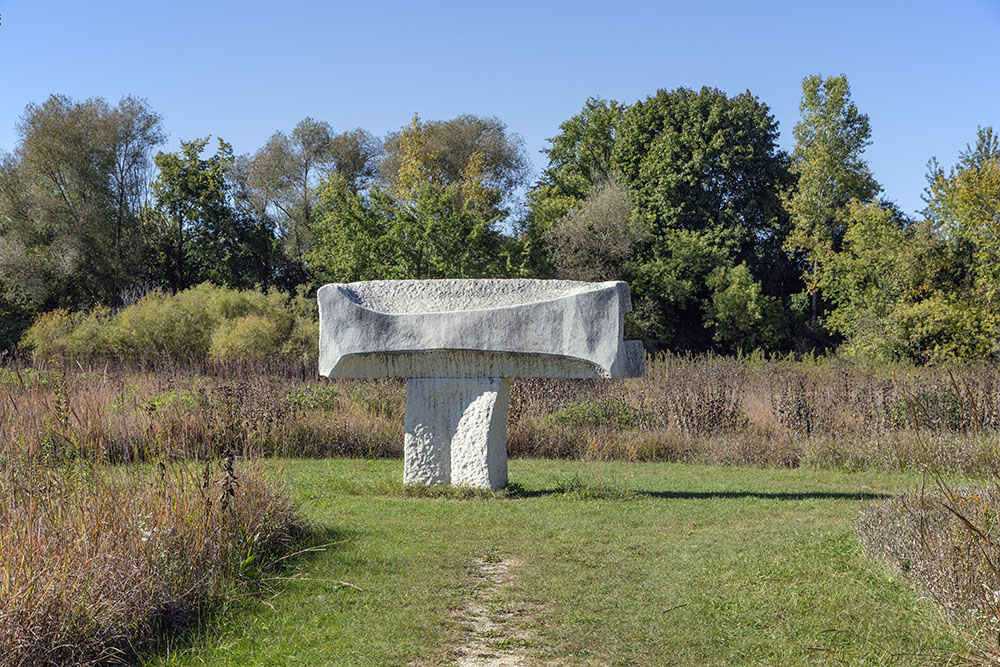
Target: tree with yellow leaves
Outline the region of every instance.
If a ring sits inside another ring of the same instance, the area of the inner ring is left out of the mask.
[[[500,226],[507,216],[516,190],[526,179],[527,164],[519,136],[509,135],[501,121],[464,115],[449,121],[424,122],[416,114],[408,125],[387,137],[378,182],[365,193],[352,192],[334,177],[323,186],[316,245],[309,258],[310,267],[327,280],[351,280],[385,278],[427,278],[504,276],[508,270],[511,239],[501,233]]]

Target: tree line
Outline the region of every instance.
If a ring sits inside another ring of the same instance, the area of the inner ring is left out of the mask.
[[[532,181],[523,141],[498,119],[468,115],[433,122],[419,118],[382,138],[360,128],[337,132],[327,123],[306,117],[289,132],[276,132],[256,153],[238,156],[224,139],[208,137],[185,140],[176,152],[161,151],[166,135],[161,117],[142,100],[127,96],[114,106],[99,98],[79,102],[56,94],[40,105],[29,104],[17,126],[19,144],[0,158],[0,344],[10,347],[36,315],[56,308],[120,310],[154,289],[173,294],[202,283],[293,294],[331,281],[463,277],[528,277],[629,281],[636,306],[626,325],[653,350],[786,353],[835,349],[866,359],[930,362],[997,357],[1000,323],[1000,152],[993,128],[982,128],[954,166],[929,165],[925,212],[914,220],[885,198],[862,154],[871,141],[869,118],[855,107],[845,76],[804,78],[793,153],[778,149],[778,126],[767,105],[747,91],[732,97],[715,88],[663,90],[632,104],[590,97],[549,141],[545,171]]]

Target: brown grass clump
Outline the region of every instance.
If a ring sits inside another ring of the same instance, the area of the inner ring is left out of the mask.
[[[260,567],[287,551],[299,532],[294,509],[281,489],[266,478],[260,464],[228,465],[213,471],[211,465],[174,464],[153,470],[119,469],[91,461],[57,467],[8,452],[0,481],[0,614],[0,665],[72,665],[96,663],[129,663],[131,656],[166,633],[183,628],[202,608],[230,592],[236,582],[260,571]]]
[[[996,664],[1000,657],[997,641],[1000,624],[1000,526],[997,519],[1000,508],[1000,484],[995,480],[979,488],[952,489],[943,483],[931,492],[919,490],[869,506],[858,518],[857,533],[866,553],[914,582],[940,605],[952,622],[968,635],[972,658],[977,662]]]
[[[254,447],[276,442],[284,415],[258,393],[269,385],[263,377],[248,386],[191,375],[12,367],[0,368],[0,666],[134,664],[133,657],[193,620],[244,582],[259,578],[262,568],[286,552],[302,531],[295,510],[281,486],[266,477]]]

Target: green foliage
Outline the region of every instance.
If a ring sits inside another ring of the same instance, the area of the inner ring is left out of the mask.
[[[979,310],[966,301],[944,293],[938,292],[918,301],[898,307],[896,315],[899,321],[900,337],[906,345],[902,353],[896,356],[922,363],[946,363],[958,360],[977,360],[992,355],[996,342],[990,322],[981,319]]]
[[[705,306],[705,320],[712,327],[714,340],[727,352],[757,349],[776,349],[787,336],[787,325],[779,299],[762,294],[761,284],[751,274],[744,261],[735,267],[717,266],[707,277],[707,286],[712,294]]]
[[[409,200],[409,195],[429,183],[445,186],[475,181],[478,186],[489,192],[494,204],[502,207],[510,204],[516,189],[524,183],[528,168],[522,138],[508,131],[501,119],[464,115],[445,121],[422,121],[415,115],[411,123],[388,136],[384,143],[385,155],[379,166],[380,182],[399,200]]]
[[[571,403],[549,416],[552,423],[574,426],[609,426],[624,430],[637,428],[648,421],[648,416],[636,408],[620,402],[607,400],[592,400]]]
[[[259,360],[274,355],[276,350],[281,350],[283,341],[288,338],[292,322],[289,317],[266,317],[256,313],[250,313],[234,319],[222,320],[213,330],[210,345],[210,356],[215,359]]]
[[[847,204],[853,199],[868,203],[881,189],[861,155],[870,142],[871,132],[868,117],[860,113],[850,97],[850,88],[845,76],[823,78],[819,75],[810,75],[802,81],[801,119],[794,129],[796,147],[793,155],[792,172],[798,177],[795,186],[788,194],[784,204],[792,220],[792,228],[785,245],[788,252],[800,254],[804,261],[803,270],[805,279],[813,290],[816,286],[819,272],[839,246],[844,233],[844,220]],[[818,303],[814,298],[812,313],[813,319],[819,316]]]
[[[266,295],[258,291],[238,291],[205,283],[171,296],[158,292],[150,293],[135,304],[113,314],[101,306],[86,313],[72,314],[59,310],[44,314],[29,328],[20,344],[43,358],[57,357],[89,359],[106,358],[132,360],[155,359],[165,356],[186,360],[252,360],[276,355],[309,358],[316,356],[317,325],[314,307],[303,294],[290,298],[276,291]]]
[[[235,207],[231,199],[233,185],[230,176],[234,160],[231,146],[220,138],[215,155],[204,158],[200,155],[210,139],[206,138],[183,142],[179,153],[158,153],[154,161],[161,172],[152,186],[157,205],[159,279],[175,292],[206,281],[237,288],[246,288],[269,281],[274,250],[274,238],[265,221],[257,220]]]
[[[928,262],[932,248],[928,244],[921,245],[917,227],[909,226],[894,209],[871,203],[863,204],[855,200],[848,204],[845,216],[845,228],[839,253],[832,253],[812,278],[832,306],[826,320],[827,326],[847,338],[843,350],[852,355],[876,359],[881,357],[889,360],[906,357],[910,346],[901,328],[901,321],[908,306],[927,294],[932,268]]]
[[[960,288],[978,308],[990,331],[1000,330],[1000,141],[991,127],[978,129],[976,146],[967,146],[960,156],[959,162],[947,174],[932,160],[927,193],[929,219],[947,247],[954,264],[950,271],[957,278],[956,293]],[[993,354],[1000,354],[1000,347],[995,344],[990,347]]]
[[[17,128],[20,142],[13,153],[0,153],[0,286],[7,301],[32,311],[60,306],[85,307],[98,303],[117,304],[127,287],[147,281],[147,232],[142,214],[151,169],[150,152],[165,139],[160,119],[142,100],[126,96],[114,107],[98,97],[78,103],[65,96],[53,95],[41,105],[29,104]]]
[[[17,304],[8,302],[0,295],[0,352],[14,348],[26,329],[31,325],[33,319],[31,310]]]
[[[929,179],[927,220],[912,224],[890,205],[851,201],[840,209],[839,218],[842,229],[839,252],[828,252],[811,278],[832,306],[826,322],[835,331],[845,336],[844,353],[864,359],[905,360],[920,363],[938,363],[995,356],[998,352],[997,335],[1000,325],[1000,303],[997,299],[997,281],[1000,277],[1000,248],[995,242],[996,201],[1000,198],[1000,151],[990,129],[980,130],[976,147],[965,150],[958,165],[947,174],[933,163]]]
[[[496,227],[508,213],[502,206],[523,176],[524,165],[518,141],[506,137],[499,122],[465,117],[444,123],[423,123],[416,116],[411,124],[387,139],[388,158],[382,165],[382,181],[359,193],[345,178],[335,174],[322,183],[313,234],[315,242],[306,257],[311,270],[325,280],[340,281],[401,278],[488,277],[506,274],[511,243]]]
[[[844,232],[841,251],[831,255],[817,275],[816,282],[832,306],[826,320],[829,327],[846,338],[842,351],[857,358],[886,361],[905,360],[920,363],[977,358],[988,352],[984,337],[988,329],[975,304],[961,298],[950,278],[950,261],[946,247],[927,223],[909,224],[894,208],[854,201],[846,207]]]
[[[631,105],[592,97],[549,140],[547,168],[526,197],[526,212],[507,230],[529,171],[522,140],[496,118],[465,115],[443,121],[414,120],[382,140],[359,128],[336,134],[328,123],[305,117],[289,133],[277,132],[253,156],[236,156],[224,140],[208,155],[209,138],[183,142],[179,151],[150,155],[165,137],[160,119],[143,101],[126,96],[114,107],[99,98],[78,102],[59,95],[25,109],[15,150],[0,154],[0,350],[18,341],[43,356],[136,358],[166,354],[197,359],[260,359],[274,354],[313,357],[315,308],[301,293],[290,299],[189,287],[205,282],[237,289],[315,287],[316,281],[513,276],[628,281],[635,310],[626,320],[628,335],[643,338],[651,349],[780,353],[830,349],[842,338],[841,352],[856,359],[926,363],[1000,355],[1000,137],[985,127],[949,171],[931,161],[925,221],[912,221],[876,196],[881,189],[862,156],[871,139],[870,121],[854,104],[846,77],[809,76],[802,81],[801,117],[791,158],[777,148],[777,125],[767,106],[748,91],[732,97],[715,88],[662,90]]]
[[[622,119],[611,165],[620,172],[640,213],[654,222],[660,229],[716,230],[719,245],[736,254],[749,251],[761,241],[776,234],[783,220],[777,187],[787,182],[784,157],[777,149],[777,124],[766,106],[748,92],[730,98],[717,89],[704,88],[699,92],[680,88],[673,91],[662,91],[629,107]]]
[[[723,250],[714,246],[704,235],[686,230],[665,230],[659,236],[649,256],[635,266],[630,282],[634,298],[635,311],[633,320],[646,339],[681,349],[696,349],[703,346],[707,336],[700,307],[705,295],[708,275],[718,266],[726,263],[727,257]]]
[[[55,356],[63,350],[66,340],[76,326],[69,312],[61,309],[57,309],[40,315],[35,321],[25,332],[19,344],[23,348],[33,350],[37,355],[43,358],[50,358]]]

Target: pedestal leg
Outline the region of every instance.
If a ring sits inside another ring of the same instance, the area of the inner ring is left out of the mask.
[[[506,421],[509,402],[509,380],[496,378],[453,379],[415,378],[407,381],[406,430],[404,446],[404,483],[429,485],[448,484],[497,489],[507,484]]]

